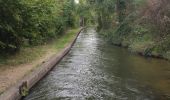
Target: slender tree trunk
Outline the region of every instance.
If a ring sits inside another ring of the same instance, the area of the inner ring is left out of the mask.
[[[98,13],[98,24],[99,24],[97,28],[97,30],[101,30],[103,28],[102,15],[101,13]]]
[[[126,1],[124,0],[117,0],[116,3],[116,10],[118,18],[119,23],[123,22],[123,21],[126,16]]]

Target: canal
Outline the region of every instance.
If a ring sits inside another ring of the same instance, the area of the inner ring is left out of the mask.
[[[30,91],[30,94],[23,100],[170,100],[170,62],[164,60],[151,58],[147,58],[137,55],[131,53],[126,50],[128,49],[117,47],[107,43],[94,29],[90,28],[89,29],[82,31],[72,49],[56,67]]]

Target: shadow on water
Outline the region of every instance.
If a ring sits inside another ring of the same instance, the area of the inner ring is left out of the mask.
[[[165,60],[155,59],[151,58],[147,59],[143,57],[131,54],[125,49],[111,45],[106,43],[102,37],[98,35],[94,29],[87,29],[81,33],[72,49],[66,57],[42,80],[31,90],[30,94],[23,100],[85,100],[170,100],[170,62],[164,61]]]

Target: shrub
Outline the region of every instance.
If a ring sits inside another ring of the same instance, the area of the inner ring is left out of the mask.
[[[46,1],[38,0],[1,0],[0,3],[0,14],[1,12],[0,19],[0,48],[1,52],[3,51],[10,52],[14,51],[14,52],[20,49],[24,42],[24,40],[28,40],[29,45],[35,45],[42,44],[51,39],[54,38],[67,27],[73,26],[74,24],[74,18],[73,14],[74,10],[74,0],[66,0],[62,1],[58,0],[44,0]]]

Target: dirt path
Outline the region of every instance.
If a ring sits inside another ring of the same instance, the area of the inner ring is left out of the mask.
[[[70,30],[66,33],[69,33],[65,35],[59,39],[58,39],[53,43],[46,46],[45,47],[43,46],[37,49],[42,49],[44,52],[38,57],[32,57],[32,58],[33,60],[30,62],[25,63],[23,64],[11,66],[9,65],[5,65],[2,67],[0,67],[0,94],[2,94],[5,90],[9,88],[18,82],[22,79],[23,79],[23,77],[27,75],[41,65],[41,64],[49,59],[50,59],[51,56],[58,54],[69,44],[75,38],[76,34],[80,29],[72,29],[74,30]],[[37,58],[36,59],[35,61],[33,58]],[[22,58],[26,56],[21,55],[23,56]],[[29,54],[27,55],[31,55],[31,56],[33,55]],[[14,58],[11,59],[15,59],[15,56]],[[36,52],[37,53],[40,51]],[[29,53],[31,53],[30,51]]]
[[[33,70],[39,65],[50,58],[54,53],[55,55],[55,52],[49,49],[48,51],[50,51],[45,53],[47,54],[45,54],[40,58],[42,59],[39,59],[27,64],[23,64],[18,66],[5,66],[8,68],[0,68],[0,94],[5,90],[16,83],[20,80],[26,75]]]

